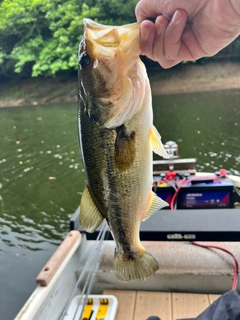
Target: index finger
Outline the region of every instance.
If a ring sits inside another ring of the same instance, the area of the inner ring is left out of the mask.
[[[171,3],[171,6],[169,6],[168,0],[160,0],[156,1],[152,0],[140,0],[137,4],[135,10],[135,14],[138,22],[140,22],[148,18],[154,18],[160,15],[164,15],[167,17],[171,17],[177,8],[177,4]]]
[[[152,18],[156,16],[156,10],[154,10],[154,8],[151,2],[151,1],[142,0],[138,2],[135,9],[135,13],[137,20],[137,22],[140,22],[148,18]]]
[[[140,0],[137,4],[135,10],[135,14],[138,22],[140,22],[146,19],[151,18],[155,18],[160,15],[166,16],[167,18],[171,18],[176,10],[178,9],[182,9],[186,11],[188,17],[189,17],[195,12],[201,9],[205,4],[208,0],[202,0],[200,4],[199,5],[200,0],[180,0],[176,1],[172,0]]]

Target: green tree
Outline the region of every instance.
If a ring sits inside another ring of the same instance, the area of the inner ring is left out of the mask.
[[[137,0],[131,0],[126,3],[122,0],[87,0],[81,3],[77,0],[3,0],[0,4],[0,73],[5,74],[12,74],[10,72],[23,73],[26,68],[30,66],[31,74],[34,77],[42,75],[47,76],[52,76],[61,71],[77,68],[77,50],[83,31],[82,18],[88,17],[105,24],[123,24],[135,21],[134,10]]]

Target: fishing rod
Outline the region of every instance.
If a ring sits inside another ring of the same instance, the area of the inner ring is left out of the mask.
[[[78,312],[81,305],[82,303],[82,309],[81,313],[80,318],[81,319],[87,300],[93,284],[93,281],[99,258],[101,252],[101,248],[107,232],[108,232],[108,227],[106,222],[105,219],[101,226],[99,232],[97,239],[95,240],[96,244],[95,248],[94,249],[91,253],[86,261],[77,281],[69,298],[63,310],[58,319],[59,320],[63,320],[66,315],[71,302],[80,283],[84,278],[86,274],[88,274],[82,291],[74,314],[73,319],[74,320],[76,316],[79,312]]]
[[[81,313],[79,318],[77,319],[82,319],[82,316],[84,311],[84,307],[87,303],[88,297],[93,285],[93,282],[97,267],[97,263],[98,263],[101,250],[100,250],[103,244],[103,239],[104,241],[106,233],[108,230],[106,220],[104,220],[104,221],[101,227],[102,227],[102,231],[97,244],[95,248],[94,252],[97,252],[97,254],[94,254],[93,257],[94,258],[91,264],[91,268],[90,272],[89,272],[82,291],[79,301],[78,300],[78,305],[75,311],[73,319],[74,320],[77,314],[79,309],[82,302],[83,301]],[[86,295],[85,293],[86,290]]]

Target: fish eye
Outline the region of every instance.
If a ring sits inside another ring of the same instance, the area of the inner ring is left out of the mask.
[[[88,54],[84,53],[80,56],[79,62],[81,69],[84,69],[85,68],[90,64],[91,60]]]

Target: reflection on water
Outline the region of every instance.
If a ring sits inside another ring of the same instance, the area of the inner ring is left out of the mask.
[[[65,105],[42,106],[0,109],[0,144],[1,148],[0,161],[0,305],[1,319],[7,320],[12,319],[35,286],[34,279],[36,275],[68,231],[68,220],[78,205],[84,186],[84,175],[78,149],[76,119],[76,106],[72,104]],[[181,94],[154,97],[154,122],[162,136],[162,141],[174,140],[178,143],[181,157],[196,157],[198,162],[197,167],[199,171],[215,171],[222,167],[229,169],[234,174],[240,175],[240,144],[238,140],[240,129],[240,92],[236,91],[224,92]]]

